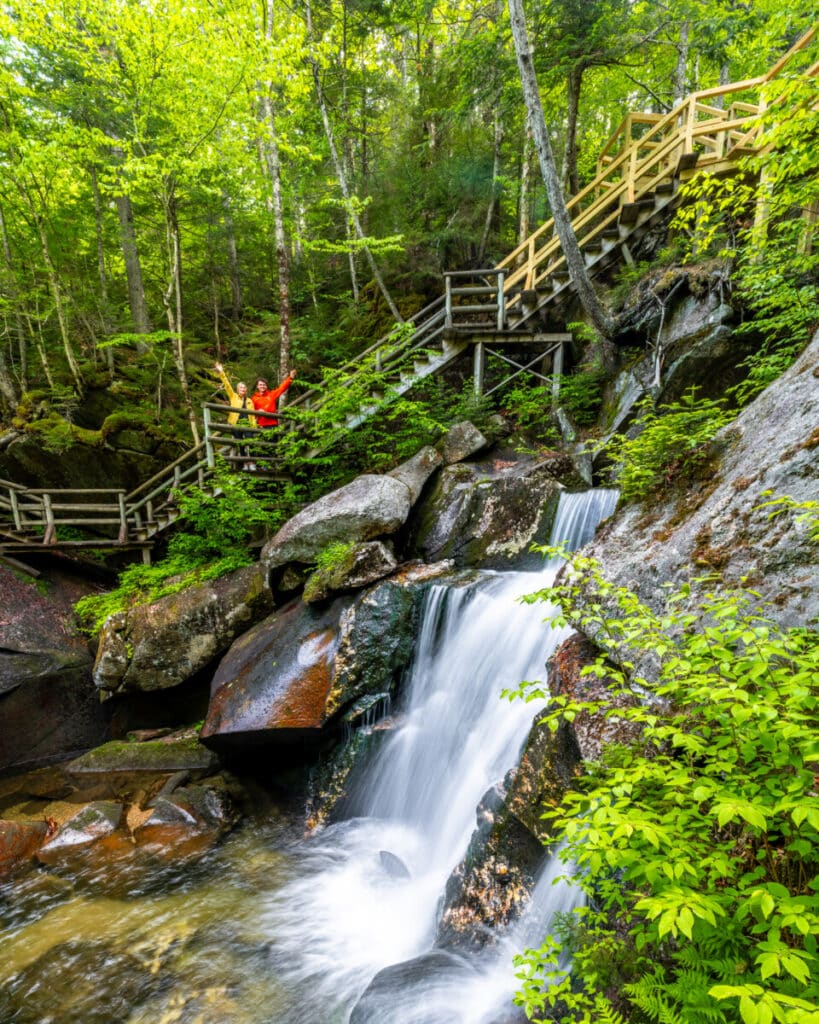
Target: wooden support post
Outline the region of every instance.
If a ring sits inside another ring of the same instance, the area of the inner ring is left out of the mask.
[[[535,241],[533,236],[529,240],[527,257],[526,290],[530,290],[533,286],[535,270]]]
[[[211,415],[211,411],[206,405],[203,411],[204,415],[204,427],[205,437],[206,457],[208,468],[212,470],[215,469],[215,458],[212,434]]]
[[[11,508],[16,529],[22,532],[22,524],[19,507],[16,491],[12,488],[10,488],[9,493]]]
[[[45,531],[43,539],[43,544],[50,545],[56,543],[56,527],[54,519],[54,515],[50,497],[48,494],[43,494],[42,499],[45,518]]]
[[[631,252],[626,242],[624,240],[620,245],[622,255],[625,262],[628,266],[633,266],[635,261]]]
[[[475,398],[479,398],[483,395],[484,387],[485,361],[485,351],[483,342],[479,342],[474,345],[473,359],[474,389]]]
[[[559,401],[560,387],[561,378],[563,370],[564,352],[564,344],[562,341],[555,350],[554,355],[552,373],[552,403],[553,407],[557,406]]]
[[[502,331],[505,326],[505,298],[504,289],[505,275],[502,270],[497,276],[497,327],[498,331]]]
[[[453,313],[452,300],[452,287],[451,278],[447,275],[445,275],[445,328],[452,328]]]
[[[144,565],[149,566],[151,565],[151,548],[146,546],[142,548],[142,560]]]
[[[118,496],[119,511],[120,517],[120,525],[118,537],[118,543],[123,544],[127,542],[128,536],[127,516],[125,502],[125,495],[122,491]]]

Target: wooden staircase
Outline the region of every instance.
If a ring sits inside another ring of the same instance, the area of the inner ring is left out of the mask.
[[[533,366],[549,355],[553,357],[553,379],[559,380],[563,345],[572,336],[545,328],[558,317],[574,289],[552,220],[547,221],[493,268],[445,273],[443,295],[335,371],[329,386],[309,389],[287,406],[297,414],[292,427],[298,430],[298,417],[324,407],[340,387],[356,397],[335,423],[321,450],[371,417],[388,402],[472,351],[476,393],[489,394],[526,372],[546,381]],[[601,151],[595,178],[567,204],[589,274],[596,277],[618,262],[631,262],[634,243],[678,205],[680,185],[695,173],[734,174],[741,158],[766,146],[759,113],[782,102],[774,81],[799,60],[806,75],[819,74],[819,61],[809,65],[818,30],[814,27],[763,76],[694,93],[667,114],[629,113]],[[31,489],[0,479],[0,556],[50,547],[141,549],[146,558],[154,539],[179,517],[173,492],[193,482],[204,489],[214,472],[217,454],[233,463],[243,461],[236,453],[236,428],[227,425],[224,405],[204,405],[205,440],[133,491],[87,492]],[[489,391],[484,390],[483,366],[489,353],[511,366],[505,377]],[[68,540],[57,532],[68,526],[103,533],[94,539]],[[507,353],[525,344],[537,348],[534,358],[522,364]],[[254,430],[254,445],[276,442],[269,433]],[[262,463],[276,464],[272,446]]]

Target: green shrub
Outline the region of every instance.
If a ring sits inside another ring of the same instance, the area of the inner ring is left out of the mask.
[[[617,482],[624,500],[639,499],[676,476],[692,474],[707,458],[709,444],[719,430],[733,419],[734,414],[725,409],[724,401],[696,398],[695,389],[691,389],[677,402],[661,406],[656,411],[647,404],[635,425],[639,432],[634,438],[618,434],[607,443],[607,452],[621,467]]]
[[[565,846],[560,856],[576,866],[575,880],[590,900],[571,923],[561,922],[542,947],[518,959],[522,987],[517,998],[531,1019],[582,1022],[646,1021],[662,1024],[816,1024],[819,993],[819,881],[819,798],[816,790],[819,645],[815,632],[778,627],[759,611],[758,595],[748,592],[712,593],[702,580],[669,596],[668,612],[658,616],[629,592],[607,582],[592,559],[574,558],[562,582],[532,598],[551,601],[560,609],[553,622],[570,622],[597,638],[604,652],[588,672],[608,681],[609,692],[629,695],[628,706],[613,709],[609,699],[581,702],[554,696],[544,719],[551,731],[582,713],[626,720],[642,731],[639,740],[614,748],[585,774],[557,808],[544,810]],[[659,665],[656,675],[644,676],[634,668],[635,657],[649,652]],[[522,684],[516,695],[534,696],[531,684]],[[574,955],[571,976],[565,970],[566,954]]]

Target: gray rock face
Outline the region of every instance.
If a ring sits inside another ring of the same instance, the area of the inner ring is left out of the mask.
[[[105,694],[138,690],[149,691],[173,687],[191,678],[227,649],[236,637],[272,610],[273,601],[264,569],[257,565],[241,569],[222,578],[170,595],[155,602],[110,617],[102,628],[94,671],[94,683]]]
[[[487,447],[488,441],[474,425],[467,420],[451,427],[444,438],[442,448],[443,461],[448,466],[466,459]]]
[[[363,475],[341,488],[321,498],[292,517],[263,549],[262,562],[269,570],[290,562],[312,563],[325,547],[332,543],[364,541],[392,533],[406,522],[412,503],[412,493],[408,485],[390,476]]]
[[[548,542],[561,488],[550,471],[550,465],[523,460],[474,465],[460,464],[444,469],[434,490],[419,508],[412,539],[413,551],[429,561],[452,558],[458,567],[475,566],[506,568],[539,563],[542,557],[529,553],[531,544]]]
[[[73,603],[95,590],[94,584],[66,571],[45,568],[36,583],[0,565],[0,721],[0,769],[34,764],[102,742],[107,737],[107,716],[101,709],[91,676],[92,658],[86,640],[77,634],[73,624]]]
[[[742,577],[769,602],[768,613],[784,625],[809,624],[819,616],[819,568],[816,545],[810,541],[807,524],[797,522],[795,513],[787,512],[772,520],[764,492],[773,491],[772,497],[788,495],[796,501],[815,500],[819,489],[819,338],[818,334],[797,363],[755,400],[717,436],[717,448],[723,453],[712,479],[692,487],[688,492],[625,508],[604,526],[587,552],[601,562],[606,578],[632,589],[657,611],[664,603],[663,583],[678,585],[692,576],[716,571],[727,584],[737,584]]]
[[[387,474],[387,475],[403,483],[410,489],[412,505],[419,499],[424,486],[431,475],[442,464],[442,455],[431,446],[425,446],[415,456]]]
[[[98,801],[87,805],[70,819],[48,840],[42,845],[37,855],[39,860],[45,863],[51,863],[98,842],[115,831],[121,823],[123,809],[121,804],[113,801]]]
[[[382,542],[370,541],[354,546],[340,563],[326,570],[317,570],[308,580],[304,587],[303,598],[307,603],[325,600],[333,594],[360,589],[389,575],[396,569],[397,565],[394,555]]]
[[[353,597],[338,598],[329,605],[319,608],[296,601],[275,613],[239,639],[223,659],[213,679],[210,705],[202,732],[202,740],[217,748],[250,742],[286,742],[316,735],[365,694],[389,694],[411,658],[419,597],[430,574],[406,572]]]

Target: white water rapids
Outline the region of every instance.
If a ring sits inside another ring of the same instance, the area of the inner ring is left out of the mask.
[[[561,563],[552,561],[539,573],[482,573],[474,584],[432,587],[427,598],[406,693],[406,716],[369,765],[358,795],[358,816],[331,826],[302,846],[298,876],[273,896],[266,914],[274,945],[274,967],[300,995],[286,1024],[343,1024],[373,977],[382,969],[426,953],[434,942],[437,912],[447,879],[464,854],[475,825],[475,810],[484,793],[516,764],[538,706],[499,698],[502,690],[526,680],[544,679],[544,663],[565,635],[543,624],[551,609],[542,603],[522,605],[518,598],[550,584]],[[449,1024],[493,1024],[506,1019],[515,987],[512,954],[543,940],[552,913],[573,907],[580,896],[570,885],[551,883],[565,868],[554,858],[545,865],[527,913],[512,931],[468,969],[395,994],[389,1013],[367,1018],[373,1024],[416,1024],[445,1021]],[[618,492],[600,489],[562,496],[551,541],[575,550],[589,541],[598,523],[613,512]],[[385,870],[381,850],[401,859],[410,876]]]

